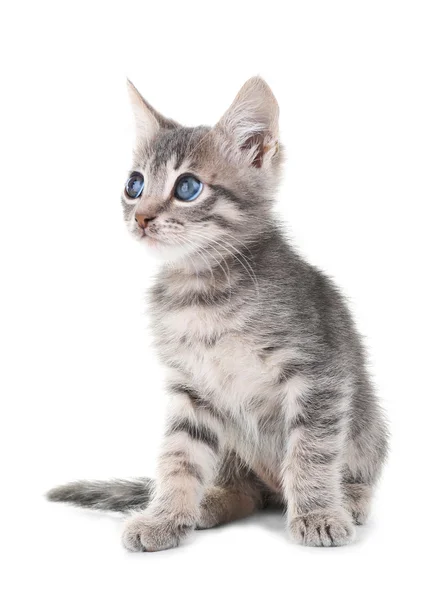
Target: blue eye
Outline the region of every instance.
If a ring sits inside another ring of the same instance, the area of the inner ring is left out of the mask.
[[[184,175],[179,178],[176,184],[174,192],[174,196],[179,200],[188,202],[196,199],[202,191],[203,185],[198,179],[191,175]]]
[[[133,172],[130,176],[126,183],[125,188],[125,192],[128,197],[132,199],[136,199],[141,196],[144,188],[144,179],[141,173]]]

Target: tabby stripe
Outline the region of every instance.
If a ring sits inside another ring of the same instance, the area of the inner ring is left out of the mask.
[[[295,363],[289,362],[281,366],[281,368],[278,377],[278,383],[284,383],[295,376],[301,373],[303,365]]]
[[[216,192],[225,196],[229,200],[235,204],[239,206],[247,206],[248,203],[242,198],[233,193],[232,191],[223,186],[219,185],[211,185],[210,183],[209,187]]]
[[[192,388],[186,385],[182,384],[173,384],[169,386],[172,393],[183,393],[187,395],[192,402],[199,400],[199,396],[197,392]]]
[[[181,450],[176,450],[172,451],[167,451],[162,454],[161,460],[167,467],[171,467],[172,471],[168,471],[168,475],[187,474],[197,479],[201,483],[203,483],[204,479],[199,466],[189,461],[186,452]]]
[[[201,398],[196,391],[188,386],[181,384],[174,384],[169,387],[173,393],[183,393],[188,396],[190,401],[194,408],[204,410],[208,412],[211,416],[217,420],[221,421],[223,423],[227,421],[226,416],[208,401]]]
[[[216,223],[225,229],[230,227],[233,224],[221,215],[214,214],[211,214],[211,215],[200,218],[200,222],[209,222]]]
[[[193,424],[188,419],[182,419],[171,424],[168,433],[170,435],[180,432],[187,433],[193,440],[198,441],[207,445],[215,452],[217,452],[219,448],[219,443],[217,435],[206,426]]]
[[[336,452],[327,452],[311,451],[306,454],[300,458],[301,461],[305,461],[308,465],[319,465],[324,466],[329,464],[335,461],[340,453]]]
[[[290,435],[295,429],[307,426],[307,425],[311,423],[302,415],[298,414],[290,420],[288,428],[288,435]]]
[[[179,475],[182,476],[188,475],[196,479],[200,484],[204,484],[204,479],[200,470],[197,465],[186,460],[182,460],[174,465],[172,469],[167,471],[166,475],[171,477]]]
[[[288,427],[288,434],[291,434],[295,429],[304,427],[309,429],[317,439],[335,437],[341,432],[342,424],[342,420],[339,415],[333,416],[321,416],[317,417],[306,408],[304,408],[302,414],[298,414],[290,420]]]

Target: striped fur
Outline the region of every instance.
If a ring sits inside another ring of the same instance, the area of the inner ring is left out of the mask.
[[[247,515],[271,503],[286,507],[289,532],[296,541],[313,546],[345,545],[354,538],[354,526],[367,520],[372,492],[379,477],[387,449],[387,429],[366,369],[364,350],[344,300],[336,287],[323,273],[306,263],[287,242],[273,213],[273,197],[276,190],[282,158],[278,132],[278,106],[269,88],[260,78],[247,82],[226,114],[215,127],[184,128],[160,115],[130,86],[137,127],[137,142],[132,170],[144,173],[145,185],[143,196],[135,203],[123,198],[124,218],[131,233],[143,246],[158,253],[165,262],[149,297],[158,354],[168,370],[169,416],[155,481],[69,484],[49,492],[50,499],[110,510],[145,509],[128,520],[122,540],[128,549],[154,551],[176,546],[191,529],[208,527]],[[173,199],[172,190],[178,175],[191,172],[205,184],[196,201],[187,204]],[[135,222],[136,213],[150,219],[145,236]]]

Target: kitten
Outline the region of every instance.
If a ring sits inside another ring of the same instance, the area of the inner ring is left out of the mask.
[[[174,547],[194,528],[208,528],[248,515],[271,504],[286,507],[288,527],[293,540],[309,546],[339,546],[353,541],[355,528],[367,520],[371,497],[387,452],[387,429],[366,370],[363,346],[341,294],[325,275],[305,262],[287,243],[271,210],[283,159],[278,132],[278,105],[268,85],[259,77],[248,80],[216,127],[185,128],[155,111],[130,83],[129,89],[137,127],[137,137],[132,168],[122,199],[125,222],[137,241],[164,256],[165,264],[151,293],[151,310],[159,355],[169,372],[168,391],[171,397],[165,438],[160,455],[156,480],[71,483],[49,491],[48,499],[101,509],[136,512],[126,524],[122,542],[131,551],[155,551]]]

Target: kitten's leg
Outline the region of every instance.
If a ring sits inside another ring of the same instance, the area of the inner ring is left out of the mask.
[[[366,523],[369,515],[373,490],[373,486],[364,483],[343,482],[343,488],[346,507],[351,514],[355,524],[362,525]]]
[[[298,402],[299,412],[289,420],[288,443],[282,474],[284,492],[288,507],[289,532],[297,542],[311,546],[339,546],[351,542],[354,536],[354,529],[351,516],[345,507],[341,481],[341,459],[347,424],[344,418],[344,402],[334,390],[321,390],[313,392],[309,390]]]
[[[197,525],[197,529],[205,529],[246,517],[268,504],[271,492],[262,480],[245,463],[233,450],[228,450],[221,460],[214,484],[207,490],[203,498],[200,509],[200,517]]]
[[[159,460],[154,497],[146,510],[130,519],[126,524],[123,536],[123,542],[127,549],[134,551],[157,551],[177,546],[180,540],[197,525],[200,514],[200,506],[205,488],[213,479],[219,455],[221,432],[221,425],[214,419],[209,419],[194,408],[187,393],[181,391],[174,395],[170,408],[167,431]]]
[[[386,425],[368,381],[364,379],[354,398],[354,407],[356,418],[351,420],[349,436],[345,445],[343,480],[343,487],[346,504],[353,517],[354,522],[359,525],[363,525],[368,519],[373,491],[381,473],[382,467],[388,453],[388,437]]]
[[[201,510],[199,519],[197,525],[197,529],[206,529],[247,517],[263,507],[264,502],[262,492],[257,489],[253,489],[249,486],[245,486],[236,488],[220,487],[215,486],[208,489],[205,494],[201,504]]]

